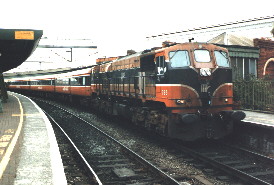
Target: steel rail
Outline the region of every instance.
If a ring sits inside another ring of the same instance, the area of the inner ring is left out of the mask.
[[[225,164],[219,162],[206,156],[199,153],[189,148],[182,146],[178,144],[173,143],[174,147],[175,147],[183,152],[188,152],[188,154],[205,162],[210,164],[215,167],[232,175],[237,177],[246,182],[256,185],[260,184],[265,185],[271,185],[271,184],[255,177],[241,171],[237,169],[231,167]]]
[[[167,174],[145,159],[129,148],[111,136],[101,130],[97,127],[93,125],[89,122],[80,117],[61,107],[51,104],[47,102],[43,101],[43,102],[51,105],[64,111],[82,121],[89,125],[98,132],[114,142],[115,143],[120,146],[122,150],[133,157],[139,162],[143,164],[144,166],[148,167],[150,171],[157,173],[165,180],[166,180],[169,185],[180,185],[181,183],[176,180],[169,175]],[[82,154],[81,153],[81,157],[84,158]],[[80,152],[77,148],[77,150],[80,154]],[[85,161],[84,159],[85,163],[87,163],[86,159]],[[74,146],[76,147],[75,144]],[[90,168],[92,169],[91,166]],[[40,99],[39,101],[41,101]]]
[[[238,150],[248,153],[248,154],[253,156],[259,159],[260,158],[262,158],[270,163],[273,163],[274,165],[274,158],[273,158],[263,155],[262,154],[251,151],[237,146],[225,144],[226,143],[220,143],[227,146],[228,147],[232,148],[234,150]]]
[[[43,110],[46,115],[47,115],[51,122],[53,122],[61,131],[66,137],[69,141],[70,143],[73,147],[73,148],[77,153],[80,157],[80,158],[85,165],[88,170],[92,176],[93,177],[94,177],[98,185],[103,185],[103,184],[99,178],[96,173],[92,168],[85,158],[77,147],[74,143],[70,138],[68,135],[62,128],[47,112]]]
[[[100,133],[117,144],[126,152],[132,156],[136,159],[141,163],[146,166],[152,169],[157,172],[157,173],[168,181],[170,185],[180,185],[181,183],[177,181],[173,178],[151,163],[145,159],[129,148],[111,136],[101,130],[95,126],[91,124],[91,123],[72,113],[60,107],[57,107],[68,113],[81,120],[86,123],[92,127]]]

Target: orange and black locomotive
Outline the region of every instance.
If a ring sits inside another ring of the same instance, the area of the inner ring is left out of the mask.
[[[227,50],[224,48],[211,44],[201,43],[185,43],[181,44],[173,43],[166,43],[160,48],[154,48],[122,57],[101,58],[96,60],[97,64],[86,69],[67,72],[60,74],[47,74],[44,79],[40,75],[39,79],[34,77],[30,78],[26,77],[19,79],[9,79],[9,88],[19,90],[41,92],[47,96],[66,97],[72,101],[77,100],[88,102],[90,106],[111,115],[119,115],[131,119],[134,124],[142,126],[147,129],[172,138],[176,138],[189,141],[204,138],[211,138],[218,139],[232,132],[234,122],[244,119],[245,115],[242,111],[232,111],[233,101],[233,95],[232,72]],[[44,81],[48,80],[47,85],[39,85],[39,81]],[[33,81],[37,82],[36,86],[36,90],[32,87]],[[20,81],[25,83],[22,87]],[[53,86],[54,88],[46,90]]]

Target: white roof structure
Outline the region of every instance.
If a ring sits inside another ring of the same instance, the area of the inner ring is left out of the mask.
[[[207,41],[209,43],[225,45],[232,45],[245,46],[249,46],[253,47],[254,45],[253,40],[254,39],[243,36],[233,34],[225,32]]]
[[[158,35],[154,35],[146,37],[148,41],[152,47],[154,46],[161,45],[161,43],[165,41],[182,42],[187,42],[191,39],[194,38],[193,42],[206,42],[213,38],[215,38],[224,33],[231,34],[240,35],[238,34],[244,35],[249,38],[272,37],[271,31],[274,25],[274,15],[270,16],[245,20],[239,21],[210,26],[190,29],[186,30],[178,31],[171,33],[163,33]]]

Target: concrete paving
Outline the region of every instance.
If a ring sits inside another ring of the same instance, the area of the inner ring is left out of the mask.
[[[246,113],[246,117],[243,121],[245,122],[249,122],[262,125],[267,126],[274,127],[274,114],[266,113],[257,112],[249,111],[243,111]]]
[[[0,137],[3,138],[0,142],[0,154],[2,149],[2,155],[0,155],[0,175],[1,175],[0,184],[10,184],[23,185],[27,184],[36,185],[63,185],[67,184],[60,153],[53,130],[49,121],[43,112],[36,104],[26,97],[15,93],[9,93],[9,98],[7,103],[3,104],[3,113],[0,114],[1,117],[0,122]]]

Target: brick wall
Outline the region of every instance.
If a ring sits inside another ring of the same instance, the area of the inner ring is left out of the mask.
[[[272,58],[268,64],[267,66],[266,73],[265,73],[269,78],[274,80],[274,58]]]
[[[260,39],[254,39],[254,46],[259,48],[260,50],[260,55],[258,60],[257,65],[258,78],[262,78],[263,76],[263,72],[265,64],[270,58],[274,58],[274,40]],[[269,76],[271,76],[272,79],[274,79],[274,71],[272,70],[273,66],[272,61],[268,67],[267,71]]]

